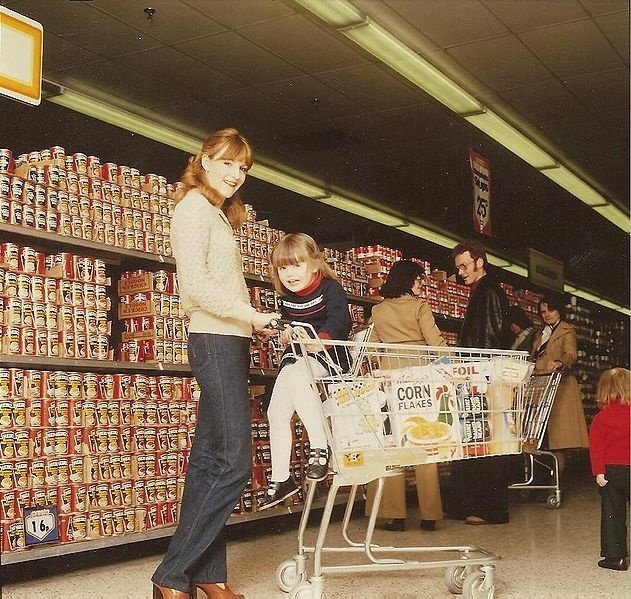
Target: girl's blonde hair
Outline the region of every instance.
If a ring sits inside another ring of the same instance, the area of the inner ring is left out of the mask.
[[[597,403],[600,408],[604,408],[614,401],[618,401],[624,405],[630,405],[630,385],[631,371],[625,368],[612,368],[602,373],[597,386]]]
[[[317,267],[318,271],[323,278],[337,280],[337,276],[330,266],[325,261],[323,255],[314,239],[305,233],[290,233],[281,238],[273,250],[270,259],[272,267],[272,278],[276,292],[280,295],[284,295],[287,292],[278,275],[278,268],[282,266],[293,265],[303,262],[307,262]]]
[[[181,183],[175,195],[176,202],[179,202],[190,189],[194,188],[198,189],[212,205],[220,207],[234,228],[239,228],[245,221],[247,217],[246,210],[239,195],[235,193],[231,198],[224,199],[215,189],[206,184],[205,172],[202,165],[202,158],[204,154],[211,159],[217,159],[221,158],[243,162],[249,169],[252,165],[254,153],[250,142],[235,129],[228,128],[211,133],[204,142],[199,153],[189,158],[188,164],[181,178]]]

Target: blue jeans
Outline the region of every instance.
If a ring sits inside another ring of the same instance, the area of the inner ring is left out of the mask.
[[[165,556],[152,577],[153,582],[160,586],[190,592],[196,583],[222,583],[227,581],[226,546],[223,532],[226,521],[239,501],[242,492],[251,474],[252,461],[251,452],[250,407],[248,391],[249,356],[249,338],[201,333],[190,333],[188,345],[189,363],[201,389],[198,419],[187,472],[178,525]]]

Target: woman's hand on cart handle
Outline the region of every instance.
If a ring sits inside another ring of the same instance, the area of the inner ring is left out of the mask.
[[[272,323],[275,321],[280,319],[280,314],[276,313],[265,313],[256,311],[251,320],[252,326],[257,334],[267,337],[273,336],[276,332],[275,328]]]
[[[564,368],[564,363],[560,360],[554,360],[547,362],[544,370],[538,371],[541,373],[550,373],[558,371],[562,371]]]

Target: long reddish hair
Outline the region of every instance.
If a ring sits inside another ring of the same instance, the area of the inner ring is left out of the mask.
[[[234,228],[239,228],[247,218],[246,210],[240,197],[237,192],[230,198],[224,198],[213,188],[207,185],[202,164],[202,156],[205,155],[212,159],[223,158],[243,162],[249,169],[253,163],[254,151],[249,141],[232,128],[227,128],[211,133],[205,140],[199,153],[189,158],[188,164],[181,177],[181,183],[174,198],[179,202],[190,189],[195,188],[213,205],[220,207]]]

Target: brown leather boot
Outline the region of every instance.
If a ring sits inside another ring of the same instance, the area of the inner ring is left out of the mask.
[[[207,583],[205,584],[196,584],[197,588],[201,589],[206,595],[208,599],[244,599],[244,594],[235,593],[225,584],[225,588],[220,587],[218,584],[212,583]]]
[[[154,584],[153,587],[153,599],[191,599],[191,595],[189,593],[174,589],[159,586]]]

